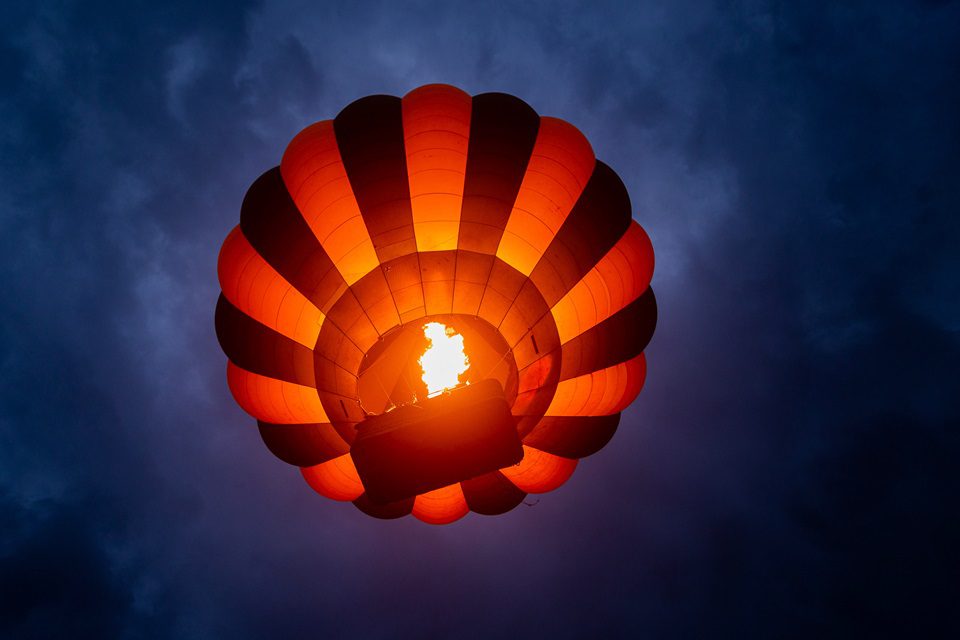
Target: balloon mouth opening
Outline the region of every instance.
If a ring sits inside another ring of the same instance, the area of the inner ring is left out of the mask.
[[[350,453],[369,500],[381,504],[402,500],[518,463],[524,457],[515,417],[510,413],[518,391],[519,377],[514,353],[497,328],[477,316],[446,314],[429,316],[388,331],[365,355],[359,373],[359,399],[366,418],[358,424]]]
[[[389,413],[408,405],[420,404],[427,400],[450,394],[462,388],[475,385],[485,380],[492,380],[497,383],[508,406],[512,406],[518,392],[518,375],[516,362],[511,349],[497,329],[480,317],[456,314],[437,314],[397,327],[385,334],[364,356],[358,375],[358,392],[360,405],[366,417]]]

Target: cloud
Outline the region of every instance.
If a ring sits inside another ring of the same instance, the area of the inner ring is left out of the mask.
[[[0,571],[16,588],[0,606],[0,630],[10,637],[44,637],[66,628],[83,637],[254,637],[320,633],[337,637],[548,635],[559,637],[793,636],[946,632],[955,571],[948,561],[959,522],[946,506],[955,495],[958,333],[956,282],[958,130],[956,3],[870,3],[824,7],[759,2],[646,4],[588,3],[500,5],[281,2],[261,5],[75,5],[17,8],[0,34],[0,113],[6,123],[0,177],[0,277],[6,286],[0,316]],[[607,449],[583,461],[567,486],[499,519],[474,517],[440,530],[409,521],[383,523],[316,496],[261,445],[250,420],[231,402],[213,329],[216,250],[237,219],[243,193],[299,129],[367,93],[399,93],[438,80],[472,91],[506,90],[584,130],[598,155],[622,175],[659,255],[655,280],[662,318],[651,347],[648,385]]]

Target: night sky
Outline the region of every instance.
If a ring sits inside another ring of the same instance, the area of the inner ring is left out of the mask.
[[[0,40],[0,632],[3,638],[492,638],[691,638],[934,637],[960,634],[960,101],[960,2],[937,2],[425,3],[224,3],[21,2],[4,3]],[[401,94],[431,81],[451,83],[472,94],[501,90],[521,97],[540,113],[565,118],[586,133],[597,155],[621,175],[657,253],[659,325],[648,350],[648,383],[607,448],[582,462],[567,485],[501,517],[469,516],[447,527],[375,519],[313,493],[293,468],[272,457],[230,395],[214,327],[217,254],[251,181],[278,162],[292,135],[368,93]]]

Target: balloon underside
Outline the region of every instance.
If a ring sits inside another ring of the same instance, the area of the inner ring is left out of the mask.
[[[410,514],[434,525],[451,522],[471,511],[493,515],[515,508],[527,493],[551,492],[570,477],[579,459],[598,451],[612,438],[621,412],[638,395],[646,375],[645,348],[656,325],[656,303],[649,285],[655,260],[648,236],[632,218],[629,196],[616,173],[596,159],[584,135],[563,120],[538,116],[525,102],[505,94],[470,95],[447,85],[426,85],[402,97],[372,96],[353,102],[334,119],[310,125],[290,142],[279,165],[257,178],[244,199],[239,225],[225,239],[218,265],[222,293],[215,312],[218,337],[228,358],[227,381],[238,404],[257,420],[264,443],[279,458],[298,467],[311,487],[328,498],[351,502],[370,515],[387,519]],[[501,374],[525,454],[521,463],[387,505],[369,500],[348,452],[373,401],[360,382],[373,361],[370,356],[403,327],[418,326],[437,318],[474,319],[475,330],[489,332],[510,365]]]

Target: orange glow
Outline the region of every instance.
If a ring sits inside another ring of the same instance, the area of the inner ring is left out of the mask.
[[[313,124],[302,131],[288,145],[280,164],[281,174],[291,196],[324,249],[350,286],[378,265],[378,259],[351,186],[337,144],[332,121],[328,120]]]
[[[545,413],[546,416],[592,416],[607,415],[623,411],[636,397],[642,388],[646,375],[646,358],[642,353],[632,359],[614,366],[560,382],[550,406]]]
[[[412,512],[413,516],[422,521],[431,524],[448,524],[462,518],[469,510],[464,494],[459,484],[455,484],[422,494],[416,496]]]
[[[349,453],[341,456],[311,467],[301,467],[301,473],[308,484],[319,494],[331,499],[341,501],[353,501],[363,494],[364,489]]]
[[[238,405],[252,417],[274,424],[324,423],[329,421],[315,388],[271,378],[247,371],[237,366],[232,362],[228,362],[227,369],[228,385]]]
[[[513,208],[496,255],[525,275],[529,275],[554,238],[582,192],[594,169],[595,159],[591,146],[583,134],[572,125],[556,118],[542,117],[536,142]]]
[[[445,85],[427,85],[411,92],[403,98],[402,109],[411,208],[418,251],[456,250],[466,169],[470,125],[471,97],[459,89]]]
[[[403,96],[364,96],[334,117],[311,124],[293,137],[278,164],[255,181],[241,207],[242,224],[226,235],[216,267],[222,292],[214,317],[216,335],[227,357],[227,384],[238,406],[255,419],[265,446],[285,463],[296,466],[312,489],[326,498],[350,502],[368,516],[387,519],[408,516],[430,524],[449,524],[472,512],[497,516],[523,503],[524,496],[552,491],[572,477],[580,458],[596,453],[611,440],[623,412],[643,389],[648,366],[643,352],[657,324],[657,304],[650,286],[655,264],[651,239],[636,220],[625,185],[573,124],[540,115],[518,98],[497,92],[473,96],[449,84],[418,87]],[[496,381],[500,392],[479,393]]]
[[[422,378],[428,389],[428,395],[433,395],[442,391],[455,388],[460,383],[459,378],[470,366],[470,362],[464,351],[464,344],[463,337],[450,327],[438,322],[431,322],[424,325],[424,334],[430,344],[418,360],[423,372]]]
[[[577,460],[557,456],[526,445],[524,445],[524,458],[519,464],[501,469],[501,473],[520,489],[528,493],[543,493],[552,491],[567,481],[577,466]]]
[[[558,329],[561,343],[565,343],[606,319],[639,297],[648,287],[653,274],[654,264],[653,248],[649,238],[641,226],[633,220],[622,238],[551,310]]]
[[[269,327],[311,349],[315,346],[320,329],[325,319],[324,314],[274,270],[255,250],[237,226],[230,233],[223,244],[218,262],[218,275],[224,295],[234,306],[262,324]]]

